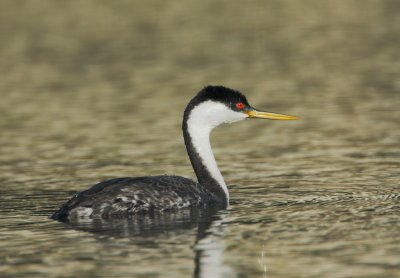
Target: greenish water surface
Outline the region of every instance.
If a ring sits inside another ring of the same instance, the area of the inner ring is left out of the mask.
[[[335,1],[55,1],[1,1],[0,9],[0,277],[218,277],[400,277],[400,1]],[[180,128],[183,109],[192,96],[206,84],[220,84],[240,90],[246,94],[251,104],[260,109],[299,116],[301,120],[288,122],[251,120],[219,128],[212,134],[212,143],[219,166],[230,189],[231,205],[226,211],[160,216],[141,225],[139,220],[119,220],[77,227],[50,220],[48,216],[75,193],[99,181],[113,177],[172,174],[195,178],[186,154]]]

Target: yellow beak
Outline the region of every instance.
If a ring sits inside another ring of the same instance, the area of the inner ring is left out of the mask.
[[[298,118],[295,116],[285,115],[283,114],[271,113],[254,110],[250,110],[245,112],[250,118],[261,118],[265,119],[282,120],[295,120]]]

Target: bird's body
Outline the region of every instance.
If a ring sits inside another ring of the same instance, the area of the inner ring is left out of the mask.
[[[58,219],[67,218],[75,218],[87,217],[98,218],[123,217],[138,214],[149,213],[157,211],[168,211],[192,207],[203,207],[218,204],[217,200],[214,195],[197,183],[189,179],[178,176],[165,176],[130,177],[113,179],[99,183],[88,189],[77,194],[54,214],[53,217]]]
[[[229,202],[229,193],[224,180],[217,166],[210,144],[209,137],[213,128],[223,123],[229,123],[239,121],[249,117],[289,120],[296,117],[257,111],[249,105],[245,97],[239,92],[220,86],[208,86],[198,93],[189,103],[184,113],[182,128],[187,151],[198,180],[198,183],[180,176],[151,176],[119,178],[101,182],[82,192],[77,194],[50,217],[59,220],[68,220],[84,218],[96,218],[123,217],[149,213],[175,210],[184,208],[217,206],[226,207]]]

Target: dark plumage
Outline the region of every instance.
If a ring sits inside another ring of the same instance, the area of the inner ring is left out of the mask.
[[[89,216],[93,218],[122,217],[129,215],[171,210],[196,206],[197,207],[203,207],[217,204],[216,197],[203,187],[189,179],[178,176],[159,176],[135,177],[118,178],[101,182],[88,189],[77,194],[50,217],[56,219],[88,217]]]
[[[185,108],[184,118],[187,118],[191,110],[197,105],[206,100],[209,100],[222,103],[234,111],[239,111],[234,104],[240,102],[244,104],[244,109],[251,109],[251,107],[248,103],[247,99],[241,92],[222,86],[207,86],[200,91],[189,103],[186,109]]]

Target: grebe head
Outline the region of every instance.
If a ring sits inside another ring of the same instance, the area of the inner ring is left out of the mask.
[[[233,123],[248,118],[258,118],[280,120],[293,120],[298,118],[294,116],[258,111],[249,104],[245,96],[240,92],[221,86],[207,86],[192,99],[185,110],[185,114],[190,120],[194,126],[211,130],[215,127],[223,123]]]

